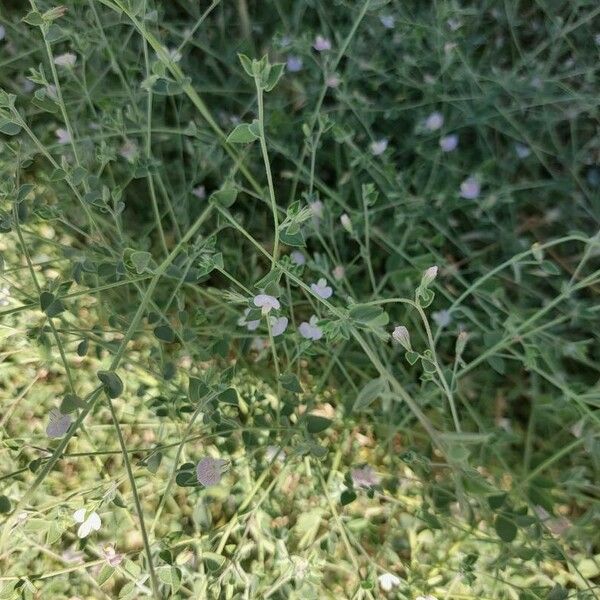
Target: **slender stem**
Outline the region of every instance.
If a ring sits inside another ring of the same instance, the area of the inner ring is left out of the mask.
[[[260,143],[268,184],[269,197],[273,216],[274,226],[274,244],[272,256],[272,270],[274,269],[278,259],[279,253],[279,222],[271,169],[266,140],[264,124],[264,105],[263,90],[257,76],[255,79],[257,93],[258,109],[258,116],[260,136]]]

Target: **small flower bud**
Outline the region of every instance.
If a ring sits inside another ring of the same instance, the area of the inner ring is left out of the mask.
[[[410,335],[406,327],[399,325],[401,326],[396,326],[392,334],[393,339],[400,344],[401,344],[406,351],[412,351],[410,339]]]
[[[438,266],[430,266],[424,273],[422,277],[421,283],[421,287],[426,288],[436,279],[438,271]]]
[[[340,220],[341,223],[344,228],[348,233],[352,233],[352,223],[350,217],[345,213],[341,215]]]

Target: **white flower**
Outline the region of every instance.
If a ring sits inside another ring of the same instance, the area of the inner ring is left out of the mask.
[[[460,186],[460,196],[466,199],[470,199],[471,200],[476,199],[479,195],[481,190],[481,186],[479,182],[475,177],[471,176],[463,181]]]
[[[204,185],[200,185],[193,188],[192,193],[195,196],[200,199],[205,199],[206,197],[206,192],[205,187]]]
[[[269,462],[277,461],[283,463],[286,457],[284,450],[278,446],[271,445],[266,448],[265,453],[265,459]]]
[[[395,19],[393,16],[389,15],[383,15],[379,17],[379,19],[382,24],[386,29],[390,29],[394,28],[395,24]]]
[[[272,308],[276,310],[280,308],[280,302],[274,297],[270,295],[266,294],[260,294],[254,297],[253,302],[255,306],[262,309],[262,314],[268,314]]]
[[[176,63],[180,61],[182,57],[181,53],[175,48],[170,48],[166,51],[168,56],[172,62]]]
[[[306,263],[306,259],[303,253],[299,251],[296,250],[291,252],[290,256],[292,263],[293,263],[300,266],[304,265]]]
[[[376,141],[374,141],[370,144],[370,148],[371,152],[374,156],[378,156],[382,154],[387,149],[388,145],[388,141],[385,137]]]
[[[345,274],[345,269],[342,265],[338,265],[332,270],[332,274],[334,278],[338,281],[344,278]]]
[[[360,488],[370,488],[379,484],[380,478],[375,471],[369,464],[362,467],[351,469],[351,478],[354,486]]]
[[[341,81],[338,75],[334,73],[328,76],[327,77],[325,81],[327,87],[333,88],[337,88],[339,85]]]
[[[196,469],[197,481],[206,487],[218,484],[221,480],[223,471],[227,461],[223,459],[215,459],[211,457],[203,457],[197,464]]]
[[[348,214],[344,213],[340,216],[340,221],[345,230],[349,233],[352,233],[352,223],[350,218]]]
[[[450,134],[452,135],[445,136],[440,139],[439,145],[443,152],[452,152],[457,148],[459,139],[458,135],[454,134]]]
[[[320,35],[317,35],[314,42],[313,47],[316,51],[322,52],[331,50],[331,41],[328,39]]]
[[[126,159],[128,161],[132,163],[138,152],[138,148],[134,141],[126,140],[119,150],[119,155]]]
[[[271,318],[270,316],[271,332],[274,338],[284,333],[287,328],[288,324],[288,317],[276,317],[272,316]]]
[[[436,279],[438,272],[438,267],[435,265],[428,268],[424,273],[422,277],[421,284],[422,287],[427,287]]]
[[[253,331],[258,328],[260,324],[260,320],[254,320],[248,321],[246,320],[250,312],[249,308],[244,310],[244,315],[238,319],[238,326],[245,326],[249,331]]]
[[[67,52],[63,54],[59,55],[54,58],[54,64],[58,66],[62,66],[71,67],[75,65],[77,58],[75,54]]]
[[[378,581],[380,586],[385,592],[389,592],[395,587],[399,586],[401,581],[398,577],[390,573],[384,573],[378,577]]]
[[[441,328],[447,327],[451,323],[452,319],[451,314],[448,310],[437,311],[432,313],[432,317],[435,323]]]
[[[6,286],[4,286],[0,288],[0,306],[7,306],[10,302],[10,287]]]
[[[303,62],[301,58],[296,56],[288,56],[286,65],[289,72],[297,72],[301,70],[303,66]]]
[[[116,567],[121,564],[124,558],[122,554],[116,552],[114,546],[110,545],[104,547],[103,552],[104,558],[109,566]]]
[[[311,317],[309,322],[302,322],[299,327],[299,332],[302,337],[315,341],[321,339],[323,332],[321,328],[317,325],[318,319],[315,315],[311,316]]]
[[[320,200],[316,200],[316,201],[311,203],[309,206],[310,209],[314,218],[317,219],[321,219],[323,216],[323,210],[324,206],[322,202]]]
[[[312,283],[310,287],[313,292],[323,299],[327,299],[331,297],[333,293],[333,289],[327,285],[327,282],[325,278],[320,278],[317,283]]]
[[[412,351],[410,339],[410,334],[405,326],[400,325],[396,326],[392,333],[392,339],[400,344],[408,351]]]
[[[522,159],[526,158],[531,154],[531,150],[528,146],[521,143],[516,143],[514,147],[515,149],[515,153],[517,154],[518,158]]]
[[[58,128],[55,130],[55,134],[57,138],[60,145],[65,145],[70,143],[71,141],[71,137],[67,129],[62,128]]]
[[[74,522],[81,524],[78,529],[77,534],[79,538],[85,538],[93,531],[98,531],[101,526],[101,520],[98,514],[94,511],[86,518],[86,512],[85,507],[76,511],[73,515]]]
[[[438,130],[443,126],[444,122],[444,118],[441,113],[436,111],[430,114],[427,118],[425,122],[425,127],[427,130],[432,132]]]
[[[70,426],[72,421],[70,415],[61,413],[59,409],[54,408],[50,411],[48,424],[46,430],[47,435],[52,438],[60,438],[66,433]]]
[[[462,27],[462,22],[458,19],[451,18],[453,19],[447,19],[447,24],[449,28],[453,31],[455,31]]]

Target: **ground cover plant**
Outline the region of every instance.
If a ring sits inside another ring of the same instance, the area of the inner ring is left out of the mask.
[[[201,598],[592,599],[600,596],[600,387],[599,383],[600,185],[599,91],[600,5],[590,0],[493,1],[277,0],[67,0],[4,1],[0,9],[0,598]]]

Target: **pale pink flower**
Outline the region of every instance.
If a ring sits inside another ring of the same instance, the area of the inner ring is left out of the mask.
[[[436,111],[430,114],[427,118],[425,122],[425,127],[428,131],[432,132],[438,130],[443,126],[444,122],[444,118],[441,113]]]
[[[460,196],[463,198],[472,200],[475,199],[480,195],[481,187],[480,183],[476,177],[471,176],[463,181],[460,186]]]
[[[320,52],[327,51],[331,50],[331,41],[327,38],[320,35],[317,35],[314,42],[313,47],[316,51]]]
[[[439,145],[443,152],[451,152],[455,150],[458,146],[459,138],[457,134],[450,134],[452,135],[445,136],[440,139]]]

